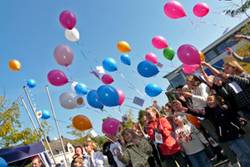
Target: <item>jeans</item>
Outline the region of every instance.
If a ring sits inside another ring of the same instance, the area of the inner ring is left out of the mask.
[[[164,158],[164,165],[162,166],[166,167],[164,166],[169,167],[178,167],[176,163],[178,163],[179,167],[186,167],[188,166],[188,162],[185,158],[183,154],[180,152],[177,153],[173,155],[167,156],[162,157]]]
[[[188,157],[192,164],[192,167],[212,167],[212,165],[206,154],[204,150],[201,151],[192,155],[188,155]]]
[[[236,154],[239,161],[242,167],[250,167],[250,146],[244,139],[240,138],[234,140],[232,140],[228,142],[229,144],[229,148]]]

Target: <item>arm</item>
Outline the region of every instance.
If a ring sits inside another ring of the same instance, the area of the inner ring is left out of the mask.
[[[228,78],[229,80],[237,82],[239,85],[245,87],[250,85],[250,80],[246,78],[235,75],[230,75]]]
[[[204,67],[202,66],[200,66],[200,71],[205,80],[207,84],[211,87],[213,86],[213,82],[208,78],[208,76],[204,70]]]
[[[212,73],[216,76],[221,76],[222,74],[220,71],[213,67],[208,63],[204,62],[201,62],[201,65],[204,66],[205,66],[210,69]]]
[[[159,129],[162,133],[163,136],[167,137],[171,135],[172,130],[172,126],[171,125],[166,118],[160,118],[160,122]]]
[[[208,142],[202,133],[196,128],[192,125],[191,124],[192,132],[193,132],[197,135],[202,143],[208,145]]]
[[[231,55],[236,59],[239,61],[246,62],[246,63],[250,63],[250,57],[243,57],[239,56],[236,52],[234,52],[232,48],[226,48],[227,51],[229,55]]]
[[[145,150],[143,151],[149,155],[151,155],[153,151],[152,147],[146,139],[141,139],[139,145],[140,148],[142,148],[142,150]]]
[[[194,95],[193,93],[192,98],[193,99],[203,102],[206,102],[207,100],[208,94],[208,90],[207,92],[208,88],[207,85],[203,83],[201,83],[199,87],[200,87],[200,93],[202,94],[198,95]]]
[[[238,34],[237,33],[234,37],[237,39],[244,39],[250,41],[250,36]]]
[[[120,161],[127,165],[129,164],[130,158],[130,157],[127,149],[126,151],[123,152],[125,153],[118,152],[117,156]]]

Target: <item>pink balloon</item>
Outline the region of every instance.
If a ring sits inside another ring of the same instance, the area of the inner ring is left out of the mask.
[[[199,65],[198,64],[190,65],[183,64],[182,69],[185,74],[193,74],[199,67]]]
[[[153,53],[151,52],[145,55],[145,60],[146,60],[154,64],[158,64],[158,59],[156,55]]]
[[[60,22],[63,27],[67,29],[71,29],[70,30],[74,28],[76,24],[76,16],[70,11],[66,10],[62,12],[61,13],[59,19]]]
[[[163,49],[168,47],[168,44],[165,38],[161,36],[156,36],[152,38],[152,44],[155,48],[159,49]]]
[[[65,73],[59,70],[51,70],[48,74],[47,76],[49,83],[55,86],[61,86],[69,82],[68,81],[68,80],[65,74],[63,74]]]
[[[111,77],[109,74],[104,74],[101,79],[104,84],[109,84],[113,83],[114,79],[113,81],[112,75]]]
[[[183,64],[191,65],[195,64],[199,64],[201,63],[200,59],[199,52],[195,47],[189,44],[185,44],[181,46],[178,49],[177,53],[178,57]]]
[[[66,67],[70,65],[71,63],[72,65],[73,57],[74,59],[73,53],[70,47],[66,45],[60,45],[56,47],[54,51],[54,57],[57,63],[60,65],[66,66]]]
[[[125,99],[125,95],[123,91],[119,89],[116,89],[119,96],[119,99],[118,104],[121,105],[122,105]]]
[[[172,1],[167,2],[164,7],[164,11],[167,17],[168,16],[169,18],[176,19],[181,18],[186,16],[186,14],[182,5],[182,4],[177,1],[173,0],[170,0]]]
[[[104,120],[102,124],[102,132],[107,135],[111,135],[113,136],[117,134],[119,130],[120,125],[120,121],[116,119],[112,118],[108,118]]]
[[[198,17],[203,17],[207,15],[209,11],[209,7],[206,3],[200,2],[201,3],[197,3],[193,8],[193,12],[195,16],[196,15]]]

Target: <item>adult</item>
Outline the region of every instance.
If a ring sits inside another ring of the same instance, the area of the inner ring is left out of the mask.
[[[36,156],[32,158],[32,164],[31,162],[32,167],[43,167],[43,165],[39,156]]]
[[[74,154],[72,159],[73,159],[71,163],[71,165],[72,167],[75,162],[77,158],[77,161],[81,161],[78,159],[82,159],[82,161],[87,161],[87,157],[85,151],[82,146],[75,146],[75,154]],[[81,164],[86,164],[84,162]],[[88,165],[83,165],[86,166]]]
[[[85,149],[88,155],[88,162],[87,160],[88,167],[104,167],[105,162],[104,155],[99,151],[97,151],[97,147],[95,143],[91,141],[87,141],[84,146]]]
[[[250,57],[242,57],[240,56],[236,53],[230,48],[228,50],[233,57],[239,61],[247,63],[250,63]],[[236,34],[235,37],[236,39],[241,40],[239,39],[244,39],[250,41],[250,36],[248,36],[240,34]]]

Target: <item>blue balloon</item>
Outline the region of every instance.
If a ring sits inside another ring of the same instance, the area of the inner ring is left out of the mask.
[[[117,64],[115,60],[113,58],[109,57],[107,58],[105,58],[102,63],[103,67],[106,71],[113,72],[117,70]]]
[[[152,63],[147,61],[143,61],[139,63],[137,67],[137,70],[140,75],[144,77],[151,77],[159,73],[159,71],[157,67]]]
[[[36,81],[32,79],[29,79],[27,82],[27,86],[30,88],[34,88],[36,85]]]
[[[81,83],[78,83],[74,88],[76,93],[79,95],[86,95],[88,93],[88,89],[86,85]]]
[[[99,98],[103,105],[111,107],[116,106],[117,106],[119,101],[119,97],[118,93],[116,89],[109,85],[103,85],[101,86],[97,89],[97,93]]]
[[[44,119],[45,120],[50,118],[50,112],[47,110],[42,110],[42,114],[41,119]]]
[[[101,109],[102,110],[104,106],[103,105],[100,101],[96,90],[91,90],[87,95],[87,101],[89,105],[95,108]]]
[[[145,90],[146,94],[151,97],[154,97],[159,95],[160,93],[161,95],[162,90],[158,85],[150,83],[151,84],[146,85]]]
[[[131,63],[130,56],[128,54],[124,54],[120,56],[120,58],[121,62],[127,65],[131,65]]]
[[[1,157],[0,158],[0,167],[8,167],[8,162],[7,164],[6,160]]]

